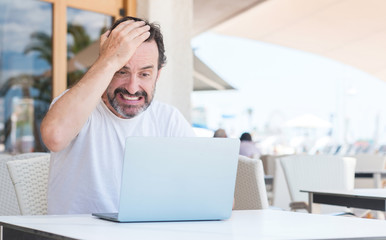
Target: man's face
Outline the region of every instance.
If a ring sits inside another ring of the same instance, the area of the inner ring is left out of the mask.
[[[158,49],[155,41],[143,42],[137,49],[135,53],[125,66],[114,74],[113,78],[103,95],[103,99],[105,103],[114,114],[121,118],[125,118],[126,119],[134,117],[148,108],[152,101],[154,96],[156,83],[159,77],[158,62]]]

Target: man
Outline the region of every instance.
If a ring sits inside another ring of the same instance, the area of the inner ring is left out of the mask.
[[[97,212],[117,212],[125,140],[126,136],[194,136],[192,129],[188,123],[176,109],[168,105],[153,101],[156,84],[165,61],[163,38],[158,26],[136,18],[126,17],[115,22],[110,30],[101,36],[100,51],[99,57],[80,81],[53,102],[41,125],[42,138],[48,148],[52,151],[48,191],[48,214],[88,213]]]

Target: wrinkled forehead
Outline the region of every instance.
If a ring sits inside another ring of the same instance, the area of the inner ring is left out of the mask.
[[[158,67],[158,55],[159,57],[158,48],[156,43],[153,39],[153,41],[145,42],[143,43],[138,47],[133,55],[125,66],[131,69],[141,67],[152,65],[156,68]]]

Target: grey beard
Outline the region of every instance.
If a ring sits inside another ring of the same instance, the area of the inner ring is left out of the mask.
[[[149,107],[153,99],[154,95],[154,91],[153,90],[151,101],[149,101],[148,95],[145,91],[134,93],[136,94],[130,94],[126,89],[118,88],[114,91],[114,96],[111,96],[111,94],[107,94],[108,100],[110,104],[116,112],[125,118],[128,119],[134,118],[134,117],[143,112]],[[123,94],[135,97],[137,97],[141,96],[145,98],[145,102],[144,105],[140,106],[126,105],[123,106],[119,105],[119,103],[116,98],[118,94]],[[136,111],[132,113],[128,113],[124,110],[128,110],[131,109],[137,109]]]

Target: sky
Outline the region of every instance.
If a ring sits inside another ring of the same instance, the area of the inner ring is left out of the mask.
[[[237,90],[198,92],[192,94],[192,106],[206,108],[207,114],[207,128],[214,129],[221,127],[226,128],[233,136],[238,137],[243,131],[250,131],[255,128],[261,133],[265,129],[282,129],[287,121],[303,114],[312,114],[318,117],[331,122],[333,126],[333,135],[337,141],[367,139],[374,139],[376,131],[378,135],[377,141],[384,141],[386,125],[382,122],[386,117],[386,109],[383,105],[386,101],[386,83],[360,70],[336,61],[313,54],[253,40],[221,35],[209,32],[200,35],[192,40],[192,46],[197,56]],[[247,109],[252,109],[252,116],[249,117]]]
[[[0,84],[6,81],[9,77],[21,75],[21,73],[38,75],[43,73],[50,69],[50,65],[43,60],[39,59],[37,52],[31,52],[27,54],[23,52],[26,47],[31,41],[31,34],[35,32],[43,32],[52,37],[52,4],[47,2],[35,1],[13,0],[1,0],[0,5]],[[69,8],[67,12],[68,16],[68,21],[74,24],[84,25],[89,36],[94,41],[99,39],[100,29],[104,26],[110,26],[111,18],[103,14]],[[73,42],[71,36],[69,36],[69,45]],[[33,11],[28,10],[33,9]]]
[[[27,45],[31,40],[30,36],[34,32],[44,32],[51,35],[51,4],[38,1],[2,0],[0,3],[0,85],[10,77],[19,75],[20,73],[33,74],[40,74],[46,71],[50,66],[44,61],[37,58],[37,53],[24,54],[23,52]],[[29,9],[33,9],[33,11],[28,11]],[[40,16],[40,18],[36,18],[36,16]]]

